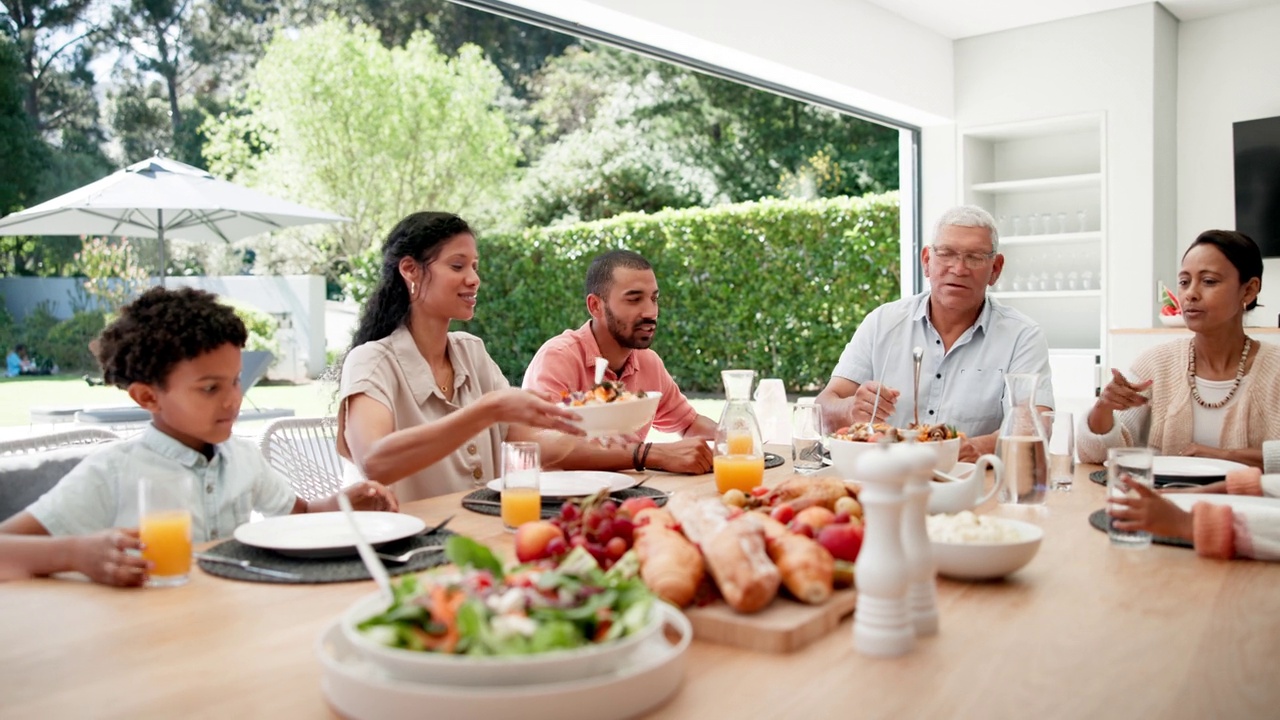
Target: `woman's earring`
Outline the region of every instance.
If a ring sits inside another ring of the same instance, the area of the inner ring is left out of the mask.
[[[412,280],[409,285],[409,292],[411,297],[416,296],[416,284]]]

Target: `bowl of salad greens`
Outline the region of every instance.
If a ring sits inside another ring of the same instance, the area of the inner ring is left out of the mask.
[[[657,599],[638,576],[638,560],[631,551],[605,572],[585,549],[577,548],[555,567],[545,561],[505,568],[487,547],[457,534],[446,541],[446,553],[452,563],[418,575],[406,575],[393,585],[394,599],[389,607],[381,593],[360,600],[343,615],[342,632],[368,660],[393,678],[436,685],[469,686],[525,685],[565,681],[610,673],[622,666],[636,648],[659,631],[663,621]]]

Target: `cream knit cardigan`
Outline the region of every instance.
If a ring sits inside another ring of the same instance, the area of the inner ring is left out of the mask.
[[[1112,430],[1104,435],[1093,434],[1088,427],[1088,413],[1081,418],[1078,430],[1077,449],[1080,462],[1099,463],[1105,461],[1108,448],[1145,444],[1161,455],[1178,455],[1193,442],[1193,402],[1186,375],[1191,344],[1189,340],[1175,340],[1148,350],[1135,361],[1131,376],[1155,381],[1147,394],[1151,401],[1146,405],[1117,413]],[[1264,440],[1280,439],[1280,346],[1254,340],[1260,346],[1247,378],[1246,392],[1238,393],[1227,407],[1219,447],[1225,449],[1262,448]]]

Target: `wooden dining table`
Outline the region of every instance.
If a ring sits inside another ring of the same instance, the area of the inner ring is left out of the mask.
[[[1001,582],[938,581],[939,635],[921,639],[911,653],[895,659],[868,658],[854,651],[850,619],[807,647],[789,654],[769,654],[697,641],[690,646],[685,681],[675,696],[649,716],[664,718],[1210,718],[1280,718],[1280,563],[1207,560],[1184,548],[1158,545],[1142,550],[1116,548],[1086,518],[1104,503],[1104,489],[1087,478],[1098,467],[1081,465],[1071,492],[1052,492],[1045,507],[987,505],[981,510],[1033,522],[1045,529],[1041,550],[1026,567]],[[334,718],[322,692],[314,641],[350,604],[375,590],[372,581],[317,585],[287,585],[227,580],[195,570],[189,583],[169,589],[115,589],[72,578],[43,578],[0,585],[0,718],[131,717]],[[460,493],[406,504],[401,509],[432,523],[456,512],[449,529],[477,538],[511,557],[512,541],[497,518],[463,510]],[[667,491],[714,493],[712,475],[689,477],[655,474],[647,485]],[[766,484],[775,484],[792,473],[787,465],[767,471]]]

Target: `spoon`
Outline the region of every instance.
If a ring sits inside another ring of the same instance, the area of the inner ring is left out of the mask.
[[[914,373],[913,415],[914,421],[913,427],[919,427],[918,405],[921,368],[923,353],[923,349],[918,346],[913,349],[912,354]]]
[[[602,357],[597,357],[595,361],[595,385],[599,385],[603,382],[605,370],[607,369],[608,361]]]
[[[354,536],[359,554],[370,574],[379,587],[384,600],[389,606],[394,599],[389,574],[371,546],[364,537],[357,523],[352,506],[345,493],[339,492],[337,496],[338,504],[349,523]]]

